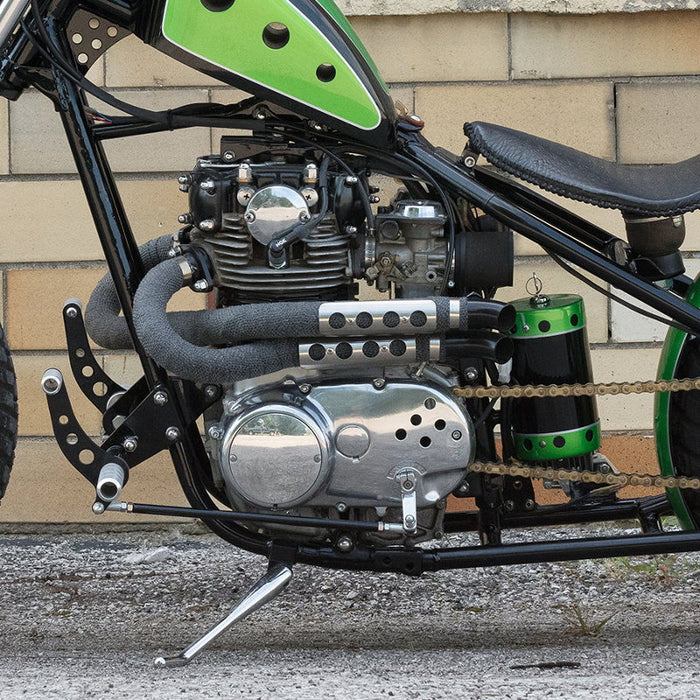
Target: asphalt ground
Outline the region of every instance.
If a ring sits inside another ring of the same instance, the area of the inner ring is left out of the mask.
[[[186,668],[160,669],[153,666],[154,657],[176,653],[222,617],[265,569],[265,560],[236,549],[193,525],[140,531],[0,534],[0,698],[85,698],[109,696],[144,698],[588,698],[696,700],[700,695],[700,554],[505,567],[424,574],[421,578],[328,571],[296,565],[293,580],[280,597],[229,631]],[[549,538],[601,534],[601,530],[560,528],[544,534]]]

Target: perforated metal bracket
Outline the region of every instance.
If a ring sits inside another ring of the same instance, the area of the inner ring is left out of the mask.
[[[76,299],[70,299],[65,302],[63,310],[63,317],[71,368],[77,383],[82,392],[101,413],[105,413],[115,395],[120,395],[125,392],[125,388],[113,381],[100,366],[90,348],[83,320],[81,302]]]
[[[106,50],[131,33],[127,30],[98,16],[94,13],[83,9],[77,9],[67,26],[67,38],[73,54],[78,64],[88,70],[100,57]]]
[[[117,454],[110,453],[99,446],[85,433],[75,416],[64,382],[62,373],[56,369],[47,369],[42,378],[41,385],[46,396],[54,433],[60,449],[66,458],[76,470],[94,486],[97,486],[101,470],[104,465],[115,461],[124,464],[127,477],[128,471],[125,464]]]

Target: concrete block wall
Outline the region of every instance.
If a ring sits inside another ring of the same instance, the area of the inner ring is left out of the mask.
[[[393,95],[426,121],[426,135],[435,143],[459,152],[463,148],[462,123],[468,120],[486,120],[521,129],[621,163],[666,163],[700,153],[700,11],[630,12],[628,3],[603,3],[611,12],[598,14],[582,0],[566,3],[569,14],[542,14],[536,10],[557,11],[562,4],[524,0],[512,8],[509,0],[479,0],[468,8],[459,0],[430,3],[390,0],[346,0],[341,3],[389,84]],[[20,437],[14,474],[0,512],[0,521],[91,520],[89,488],[64,461],[53,441],[39,380],[45,367],[54,366],[67,370],[61,316],[62,301],[73,296],[85,299],[105,269],[102,255],[58,118],[48,99],[29,91],[18,102],[0,105],[0,207],[6,227],[0,239],[0,316],[14,353],[20,389]],[[593,292],[552,263],[537,246],[517,236],[515,286],[499,294],[504,300],[525,296],[525,282],[534,272],[543,280],[546,292],[576,292],[586,297],[596,381],[653,378],[664,328]],[[138,242],[174,231],[187,202],[176,186],[177,173],[191,168],[197,156],[216,151],[221,132],[197,128],[186,132],[139,137],[107,146]],[[91,79],[129,102],[158,109],[187,102],[238,100],[242,94],[180,65],[129,37],[112,48],[90,71]],[[610,449],[624,461],[629,454],[616,437],[632,430],[636,461],[641,440],[646,455],[652,454],[650,397],[609,397],[599,403]],[[183,502],[166,458],[140,468],[124,494],[131,500]],[[138,363],[127,353],[97,352],[116,380],[130,384],[139,377]],[[622,236],[620,214],[566,201],[571,209]],[[688,268],[694,275],[700,268],[700,213],[688,216]],[[73,390],[77,412],[90,432],[99,433],[99,417]],[[184,291],[177,303],[183,307],[202,306],[202,298]],[[684,8],[682,0],[663,5]]]

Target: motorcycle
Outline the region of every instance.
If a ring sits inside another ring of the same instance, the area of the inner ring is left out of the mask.
[[[42,379],[56,439],[67,460],[92,486],[94,510],[198,518],[230,544],[268,557],[269,569],[226,618],[177,656],[157,660],[158,665],[185,665],[226,629],[276,596],[289,583],[296,561],[324,567],[413,575],[446,569],[700,550],[700,378],[700,283],[686,277],[681,252],[685,213],[700,207],[700,157],[655,169],[617,165],[524,133],[480,121],[464,125],[467,144],[459,156],[435,147],[422,136],[423,121],[393,103],[372,60],[333,0],[81,0],[3,0],[0,10],[0,93],[14,101],[31,85],[53,102],[61,119],[110,271],[95,289],[85,309],[73,298],[63,308],[68,354],[77,385],[101,414],[104,438],[98,445],[75,418],[62,373],[49,368]],[[495,298],[513,283],[513,231],[537,243],[571,274],[607,294],[594,277],[650,306],[670,326],[655,381],[593,384],[583,299],[573,294],[546,294],[535,277],[527,297],[509,302]],[[137,247],[103,150],[104,141],[197,126],[227,128],[218,153],[201,156],[178,183],[190,200],[177,232]],[[253,95],[235,104],[192,104],[160,113],[127,104],[88,81],[84,74],[103,52],[130,33],[172,58]],[[596,396],[653,392],[660,474],[620,474],[603,454]],[[124,502],[119,497],[132,471],[166,449],[190,507]],[[504,529],[636,519],[639,534],[502,544]],[[0,490],[8,481],[16,435],[16,394],[10,354],[3,336],[0,346]],[[628,236],[625,241],[574,214],[519,181],[573,200],[622,211]],[[128,388],[107,376],[90,351],[88,335],[103,348],[136,350],[144,376]],[[211,299],[205,311],[167,312],[169,298],[186,287]],[[540,479],[559,487],[569,500],[557,506],[538,505],[533,484]],[[620,500],[616,493],[626,483],[665,489],[666,495]],[[377,174],[400,183],[389,206],[377,207]],[[444,546],[445,534],[478,532],[478,546]],[[674,513],[684,529],[664,532],[662,517]],[[473,511],[448,509],[448,500],[474,499]],[[106,115],[90,106],[88,97],[98,98],[120,114]],[[358,297],[359,281],[374,287],[379,299]]]

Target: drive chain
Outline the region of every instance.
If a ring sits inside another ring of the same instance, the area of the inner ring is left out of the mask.
[[[457,388],[453,390],[456,395],[465,398],[485,398],[489,399],[510,398],[537,398],[583,396],[627,395],[632,394],[691,391],[700,389],[700,378],[635,382],[626,382],[599,384],[593,383],[562,385],[494,386],[480,386]],[[470,471],[487,474],[564,481],[595,483],[604,486],[635,486],[651,488],[675,488],[700,490],[700,478],[680,476],[667,476],[631,473],[582,471],[529,466],[515,462],[504,463],[490,462],[476,462],[470,465]]]

